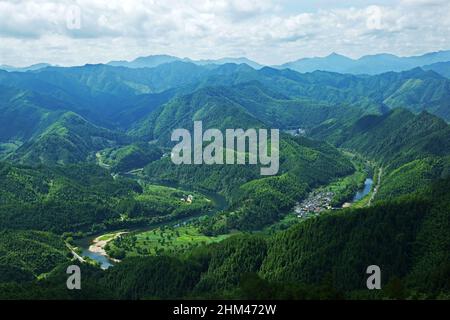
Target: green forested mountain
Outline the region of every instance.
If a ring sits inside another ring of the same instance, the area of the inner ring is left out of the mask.
[[[58,103],[61,107],[62,102],[52,98],[46,97],[30,91],[2,86],[0,89],[0,109],[2,113],[0,129],[0,142],[15,141],[25,141],[31,138],[38,133],[43,131],[57,119],[63,112],[58,110]]]
[[[1,169],[0,224],[2,229],[21,229],[63,231],[89,230],[93,224],[102,222],[115,216],[118,217],[119,213],[113,209],[112,205],[120,199],[126,197],[133,192],[142,192],[141,187],[136,182],[125,180],[114,180],[105,170],[93,165],[77,165],[47,169],[43,167],[32,168],[2,164]]]
[[[161,148],[156,145],[143,142],[135,143],[115,148],[109,148],[105,149],[100,153],[98,155],[102,165],[110,168],[114,172],[126,173],[134,169],[139,169],[154,161],[161,159],[163,155]]]
[[[119,177],[113,178],[108,171],[92,164],[68,165],[49,168],[19,166],[2,163],[0,167],[0,229],[31,230],[42,230],[60,233],[67,231],[74,232],[97,232],[101,230],[136,226],[162,222],[207,212],[211,209],[211,203],[199,195],[197,201],[191,205],[185,203],[179,200],[186,192],[176,189],[159,186],[140,185],[133,180]]]
[[[71,112],[67,112],[61,116],[58,120],[47,128],[44,132],[27,142],[17,149],[12,157],[16,162],[31,164],[56,164],[75,163],[85,161],[90,157],[93,158],[96,151],[109,147],[124,143],[128,140],[125,135],[113,132],[107,129],[96,126],[90,123],[77,114]]]
[[[301,74],[288,69],[278,70],[266,67],[257,71],[240,67],[237,75],[225,77],[210,76],[206,83],[210,85],[225,85],[243,83],[255,80],[274,90],[288,97],[312,100],[318,103],[324,103],[341,106],[355,106],[373,112],[383,112],[390,108],[404,107],[416,112],[426,110],[448,120],[448,88],[450,83],[447,79],[432,71],[424,71],[419,68],[398,73],[391,72],[373,76],[357,76],[318,71],[310,73]],[[224,69],[228,66],[222,66],[218,71]]]
[[[373,298],[448,298],[449,286],[449,265],[450,239],[447,231],[450,226],[448,217],[450,205],[448,194],[449,179],[436,183],[422,192],[390,202],[382,203],[370,208],[346,210],[327,214],[304,221],[287,230],[271,235],[241,235],[232,237],[220,243],[199,248],[182,258],[161,256],[129,259],[103,273],[94,272],[85,267],[88,287],[84,293],[84,297],[97,298],[105,297],[129,299],[183,297],[224,298],[300,299]],[[39,286],[28,284],[28,291],[22,293],[22,297],[33,296],[33,292],[39,292],[44,298],[55,298],[62,287],[61,281],[52,281],[52,277],[62,279],[56,272],[50,279],[41,282]],[[372,264],[380,265],[382,272],[382,291],[370,292],[365,289],[366,267]],[[77,293],[69,294],[65,291],[64,298],[77,298]],[[20,286],[14,292],[21,292]]]
[[[357,106],[365,110],[380,111],[390,108],[401,107],[408,108],[415,112],[426,110],[448,120],[448,90],[449,80],[431,71],[426,72],[420,69],[398,73],[392,72],[374,76],[362,76],[344,75],[326,72],[317,72],[302,74],[289,70],[278,70],[266,67],[260,70],[256,70],[244,64],[239,65],[233,64],[199,66],[184,62],[174,62],[151,68],[133,69],[100,65],[87,65],[82,67],[62,68],[52,67],[26,73],[0,72],[0,85],[22,91],[27,91],[40,96],[34,104],[43,109],[60,109],[74,111],[96,124],[111,126],[119,124],[128,127],[178,93],[188,94],[204,87],[231,86],[256,81],[264,85],[266,92],[271,91],[276,95],[291,99],[299,99],[302,104],[309,106],[323,106],[338,107]],[[252,98],[245,93],[244,98]],[[126,115],[125,119],[118,115]]]
[[[18,90],[24,90],[39,94],[48,100],[52,98],[60,101],[59,107],[67,110],[76,112],[97,124],[110,125],[116,119],[118,114],[138,105],[144,96],[148,98],[148,106],[156,105],[162,101],[158,96],[152,97],[153,93],[159,94],[168,89],[190,84],[196,82],[208,72],[208,68],[203,68],[187,63],[175,63],[162,66],[156,69],[132,69],[99,65],[87,65],[82,67],[64,68],[53,67],[41,69],[35,72],[19,73],[0,72],[0,85]],[[40,107],[48,108],[55,107],[55,103],[48,101],[42,101]]]
[[[384,168],[383,181],[377,198],[381,199],[411,192],[431,182],[436,179],[448,177],[450,173],[450,126],[442,120],[425,112],[419,115],[415,115],[406,110],[398,109],[384,115],[371,115],[365,116],[354,122],[340,122],[333,121],[327,122],[316,128],[310,133],[317,138],[325,138],[338,146],[356,151],[376,161]]]
[[[394,167],[401,163],[422,157],[431,156],[443,156],[450,153],[450,126],[440,119],[426,112],[416,115],[404,109],[398,109],[383,115],[369,115],[362,117],[356,121],[349,121],[345,123],[335,121],[324,124],[315,128],[311,133],[315,138],[327,138],[334,143],[340,146],[357,150],[383,163]]]
[[[265,91],[274,92],[278,98],[282,96],[292,99],[299,99],[303,104],[321,106],[325,105],[339,107],[345,111],[351,106],[360,108],[366,111],[375,112],[383,112],[390,108],[404,107],[416,113],[425,110],[449,120],[448,91],[450,81],[432,71],[424,71],[420,68],[398,73],[392,72],[374,76],[356,76],[317,71],[312,73],[300,74],[290,70],[277,70],[266,67],[257,71],[247,66],[224,65],[210,71],[209,75],[196,87],[215,86],[226,86],[243,84],[256,81],[265,86]],[[244,99],[251,99],[252,95],[245,94]],[[243,91],[238,90],[237,95],[242,95]]]
[[[100,65],[66,68],[49,67],[26,73],[0,72],[1,102],[0,156],[24,163],[70,163],[89,160],[95,162],[95,154],[106,148],[121,147],[130,142],[121,132],[125,130],[135,139],[141,142],[158,139],[165,146],[171,129],[188,126],[192,120],[202,120],[211,127],[259,127],[264,125],[283,129],[294,128],[310,129],[318,125],[332,121],[354,120],[365,114],[383,114],[391,108],[405,107],[416,113],[426,110],[448,120],[450,107],[448,103],[449,80],[433,72],[416,69],[400,73],[389,73],[373,76],[358,76],[321,72],[302,74],[289,70],[278,70],[266,67],[257,71],[246,65],[229,64],[201,66],[183,62],[175,62],[151,68],[133,69]]]
[[[205,88],[188,95],[179,98],[168,104],[161,106],[147,121],[143,122],[140,129],[145,131],[135,131],[136,135],[144,133],[151,139],[158,138],[161,145],[171,146],[170,137],[172,130],[179,128],[192,129],[194,121],[201,120],[203,124],[203,130],[210,128],[217,128],[223,130],[227,128],[260,128],[269,126],[260,120],[243,105],[231,101],[229,97],[234,98],[233,94],[228,94],[220,88]],[[344,174],[351,171],[349,163],[331,146],[299,138],[293,138],[283,134],[280,146],[280,173],[295,171],[295,175],[304,183],[317,183],[336,175]],[[206,165],[184,166],[175,166],[168,157],[152,163],[146,167],[146,175],[152,179],[172,181],[177,181],[183,184],[195,184],[195,186],[231,195],[233,188],[245,182],[256,178],[259,174],[254,166],[232,166],[222,165],[210,166]],[[325,168],[330,168],[328,176],[318,173]],[[324,161],[321,167],[313,161]],[[309,177],[303,176],[308,172]],[[336,169],[341,165],[341,169]]]
[[[347,211],[325,215],[301,223],[264,241],[258,238],[228,239],[213,249],[208,270],[199,282],[200,292],[209,291],[219,291],[238,285],[241,278],[235,275],[252,272],[273,283],[283,283],[286,288],[293,287],[297,284],[308,285],[320,285],[327,281],[331,287],[341,292],[356,291],[365,291],[365,268],[372,264],[379,265],[383,271],[385,294],[410,295],[414,295],[415,289],[419,292],[425,288],[434,293],[446,292],[450,284],[441,277],[449,272],[449,250],[450,240],[446,231],[449,226],[449,201],[447,192],[449,179],[434,185],[423,193],[388,203],[382,203],[372,208]],[[399,292],[391,292],[388,284],[397,281],[398,278],[402,285]],[[424,279],[429,282],[425,285]]]
[[[158,298],[324,298],[449,298],[449,227],[450,128],[450,80],[432,70],[415,69],[368,76],[317,71],[303,74],[288,69],[262,68],[257,70],[245,64],[216,64],[173,61],[159,64],[159,58],[136,62],[155,64],[141,69],[107,65],[90,65],[68,68],[49,67],[27,72],[0,72],[0,298],[116,298],[135,299]],[[192,129],[196,120],[203,121],[203,129],[280,128],[280,168],[276,176],[260,176],[259,165],[175,165],[170,160],[171,132],[179,128]],[[73,239],[90,242],[98,234],[115,249],[113,256],[124,260],[105,272],[91,261],[83,264],[83,292],[68,292],[65,287],[65,268],[69,263],[65,241],[74,244]],[[331,208],[341,202],[332,200],[340,196],[323,190],[346,190],[349,201],[366,178],[373,178],[374,183],[363,200],[354,200],[351,209]],[[365,291],[366,267],[372,264],[380,265],[383,273],[383,290],[374,293]],[[297,206],[310,200],[307,216],[298,214]],[[141,246],[132,254],[117,251],[132,248],[133,240]],[[164,250],[176,238],[180,250]],[[126,229],[128,235],[114,239],[109,237]],[[148,250],[152,241],[158,241],[158,250]],[[328,203],[313,197],[317,194]]]
[[[44,273],[50,272],[56,265],[68,261],[68,250],[60,237],[50,233],[33,231],[5,231],[0,231],[0,282],[29,281]]]
[[[290,98],[257,81],[237,85],[222,89],[228,98],[244,107],[248,112],[265,123],[269,126],[279,128],[303,128],[308,129],[318,125],[327,120],[332,119],[347,119],[356,118],[369,111],[355,107],[346,105],[337,105],[331,102],[316,100],[313,98]]]
[[[222,130],[229,128],[255,128],[262,127],[263,123],[259,120],[251,115],[240,105],[231,101],[221,88],[212,88],[208,87],[197,91],[191,94],[182,96],[174,99],[158,108],[134,128],[130,131],[132,135],[150,140],[159,139],[161,144],[166,145],[170,142],[170,135],[174,129],[182,128],[192,130],[194,121],[202,120],[204,129],[215,128]]]
[[[252,230],[257,229],[274,222],[281,218],[286,211],[293,207],[296,201],[302,199],[310,188],[329,182],[335,178],[350,174],[354,171],[353,165],[343,155],[330,145],[299,137],[295,138],[284,136],[280,142],[280,169],[277,177],[262,178],[259,174],[259,167],[254,165],[187,165],[181,166],[173,164],[167,157],[148,165],[145,169],[145,175],[150,179],[158,181],[175,182],[223,194],[233,204],[229,211],[211,218],[204,223],[204,231],[208,233],[221,233],[231,229]]]

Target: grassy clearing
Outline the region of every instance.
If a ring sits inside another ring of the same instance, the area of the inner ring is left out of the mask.
[[[176,254],[187,251],[195,247],[221,241],[232,235],[230,234],[215,236],[207,236],[203,234],[193,225],[187,225],[176,227],[165,227],[135,234],[129,234],[119,237],[108,244],[106,249],[110,256],[119,258],[134,256],[169,254]]]
[[[97,238],[98,241],[109,241],[114,238],[117,234],[118,233],[108,233],[110,234],[105,234]]]
[[[358,201],[354,202],[352,205],[353,208],[360,208],[367,207],[368,205],[369,200],[372,192],[374,191],[372,189],[367,195]]]

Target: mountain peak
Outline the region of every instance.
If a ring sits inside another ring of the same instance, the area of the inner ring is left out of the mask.
[[[326,58],[344,58],[348,59],[349,58],[345,56],[337,53],[336,52],[332,52],[332,53],[325,57]]]
[[[6,65],[0,65],[0,69],[3,70],[10,72],[19,72],[34,71],[48,67],[52,66],[53,65],[46,63],[39,63],[24,67],[17,67]]]

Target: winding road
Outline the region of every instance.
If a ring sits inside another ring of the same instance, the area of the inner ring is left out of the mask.
[[[381,167],[380,166],[377,177],[377,182],[371,195],[369,200],[367,204],[368,207],[372,205],[371,204],[373,200],[379,189],[381,182],[381,177],[383,172],[383,168]]]
[[[67,243],[65,243],[68,248],[71,252],[74,258],[80,262],[83,263],[85,262],[85,259],[75,252],[73,248]]]

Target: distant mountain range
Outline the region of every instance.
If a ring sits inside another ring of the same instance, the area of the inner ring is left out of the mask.
[[[446,77],[450,77],[450,50],[444,51],[433,52],[418,56],[402,57],[390,54],[385,54],[367,55],[358,59],[354,59],[335,53],[333,53],[325,57],[304,58],[272,67],[278,69],[284,69],[288,68],[303,73],[318,71],[325,71],[349,74],[367,74],[372,75],[390,72],[399,72],[421,67],[425,70],[432,70]],[[135,68],[153,68],[165,64],[175,62],[182,62],[191,63],[199,66],[216,65],[222,65],[231,63],[238,64],[246,64],[255,69],[261,69],[265,66],[263,65],[244,57],[215,59],[195,60],[188,58],[181,58],[169,55],[152,55],[144,57],[139,57],[131,61],[121,60],[108,62],[107,65],[119,67]],[[16,72],[35,71],[52,65],[45,63],[40,63],[25,67],[15,67],[7,65],[0,65],[0,69],[11,72]]]
[[[445,68],[445,63],[450,62],[450,51],[440,51],[438,52],[433,52],[418,56],[401,57],[390,54],[380,54],[364,56],[358,59],[354,59],[335,53],[333,53],[325,57],[304,58],[273,67],[279,69],[283,69],[288,68],[302,73],[318,71],[324,71],[353,74],[369,74],[371,75],[394,71],[399,72],[426,66],[425,70],[432,70],[448,77],[450,74],[448,64]],[[132,61],[110,61],[108,65],[132,68],[155,67],[165,63],[170,63],[176,61],[189,62],[198,65],[221,65],[229,63],[241,64],[243,63],[248,65],[255,69],[260,69],[264,66],[245,57],[237,58],[225,58],[214,60],[194,60],[187,58],[180,58],[168,55],[152,55],[154,56],[140,57]]]
[[[431,70],[436,72],[448,78],[450,78],[450,61],[446,62],[439,62],[428,65],[421,67],[425,70]]]
[[[288,68],[300,72],[312,72],[317,70],[341,73],[360,74],[378,74],[392,71],[399,72],[440,62],[446,62],[450,61],[450,51],[441,51],[424,54],[420,56],[400,57],[390,54],[381,54],[364,56],[358,59],[352,59],[345,56],[334,53],[325,57],[305,58],[283,64],[276,68]]]
[[[289,69],[281,70],[269,67],[256,70],[245,64],[199,65],[187,62],[176,61],[151,68],[133,68],[105,65],[88,65],[80,67],[52,67],[26,72],[0,72],[0,156],[24,163],[75,163],[93,156],[97,150],[124,144],[123,132],[134,139],[149,141],[158,139],[163,146],[169,139],[171,130],[181,125],[186,126],[201,113],[206,127],[250,127],[269,126],[275,128],[312,128],[331,119],[340,121],[358,118],[365,114],[382,114],[396,108],[405,108],[417,114],[426,111],[450,122],[450,80],[431,70],[426,71],[420,68],[398,73],[392,72],[372,76],[343,74],[320,71],[302,74]]]
[[[152,68],[160,66],[160,65],[175,62],[180,62],[191,63],[199,66],[216,65],[221,65],[230,63],[239,64],[246,64],[255,69],[260,69],[265,66],[244,57],[234,58],[224,58],[213,60],[214,59],[194,60],[187,58],[180,58],[168,55],[150,55],[152,56],[139,57],[131,61],[121,60],[107,62],[106,65],[118,67],[124,67],[136,69],[139,68]],[[53,65],[46,63],[39,63],[24,67],[17,67],[1,64],[0,66],[0,70],[11,72],[17,72],[36,71],[48,67],[52,67]]]
[[[244,63],[252,67],[252,68],[259,69],[263,67],[263,65],[248,59],[244,57],[236,58],[223,58],[215,60],[207,59],[209,60],[194,60],[187,58],[179,58],[174,56],[166,55],[153,55],[145,57],[139,57],[134,60],[130,61],[112,61],[106,64],[113,66],[119,66],[131,68],[153,68],[165,63],[169,63],[177,61],[188,62],[198,65],[204,66],[205,65],[221,65],[229,63],[241,64]]]
[[[10,72],[20,72],[33,71],[37,70],[51,66],[50,64],[46,63],[37,63],[39,64],[34,64],[27,67],[15,67],[7,65],[0,65],[0,69],[3,70]]]

